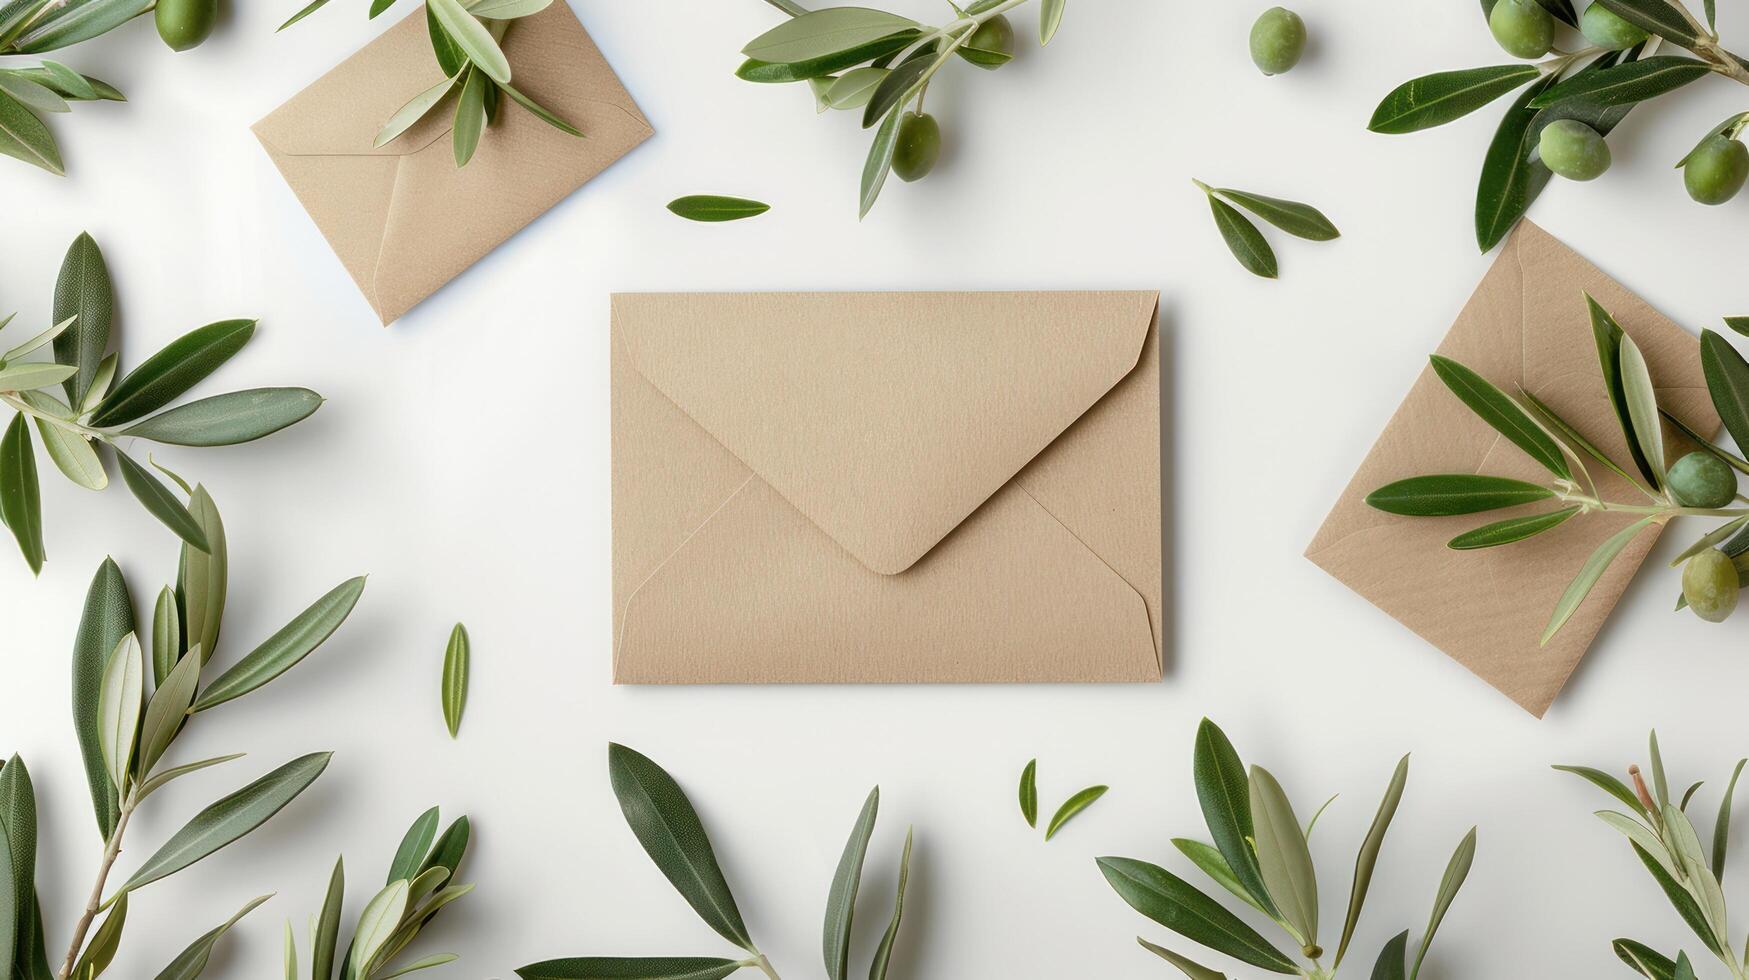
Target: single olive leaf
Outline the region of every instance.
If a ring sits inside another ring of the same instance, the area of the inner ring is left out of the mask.
[[[28,424],[24,413],[17,413],[0,438],[0,516],[11,531],[33,575],[39,574],[46,557],[43,537],[40,486]]]
[[[1047,824],[1045,838],[1048,842],[1071,820],[1107,793],[1108,787],[1102,784],[1085,788],[1070,796],[1058,809]]]
[[[1665,0],[1594,0],[1608,10],[1644,30],[1686,47],[1692,47],[1699,40],[1685,16]]]
[[[113,559],[104,559],[88,588],[72,652],[72,675],[74,730],[79,742],[101,837],[105,840],[112,834],[119,816],[119,799],[104,764],[98,725],[103,674],[110,655],[122,639],[134,631],[135,625],[131,599],[125,580]]]
[[[1526,88],[1505,112],[1487,151],[1478,182],[1474,215],[1477,244],[1482,252],[1490,251],[1506,236],[1528,209],[1531,202],[1550,178],[1551,172],[1538,160],[1532,158],[1532,150],[1540,133],[1533,125],[1540,112],[1528,107],[1529,102],[1558,81],[1558,76],[1551,74]]]
[[[901,110],[895,105],[877,130],[861,173],[859,196],[859,219],[865,217],[876,201],[890,172],[896,146]]]
[[[1579,73],[1546,90],[1530,101],[1530,107],[1541,108],[1580,98],[1599,107],[1638,103],[1676,90],[1712,73],[1712,66],[1692,58],[1677,56],[1657,56],[1624,63],[1597,71]]]
[[[819,9],[788,20],[750,41],[741,51],[749,58],[772,63],[794,63],[852,49],[901,31],[916,29],[916,21],[882,11],[863,7],[845,6]]]
[[[1430,359],[1432,370],[1443,383],[1480,418],[1556,476],[1571,481],[1572,475],[1565,456],[1555,440],[1508,396],[1476,372],[1456,360],[1434,354]]]
[[[668,203],[667,209],[677,216],[699,222],[726,222],[757,216],[769,210],[769,205],[749,199],[727,196],[702,194],[682,196]]]
[[[189,545],[202,552],[208,551],[211,546],[207,540],[202,525],[182,502],[178,499],[144,467],[117,448],[115,453],[125,484],[144,508]]]
[[[1225,974],[1211,968],[1206,967],[1170,950],[1137,937],[1137,941],[1141,947],[1171,964],[1191,980],[1227,980]]]
[[[1545,646],[1575,613],[1610,564],[1639,532],[1651,524],[1653,518],[1647,517],[1627,526],[1600,545],[1587,560],[1578,574],[1561,596],[1539,643]]]
[[[1216,847],[1235,877],[1263,910],[1273,917],[1279,917],[1261,876],[1251,842],[1256,836],[1250,807],[1248,779],[1243,762],[1225,733],[1210,719],[1204,718],[1198,727],[1193,756],[1193,778],[1200,806]]]
[[[1260,277],[1274,279],[1278,273],[1277,261],[1273,250],[1255,226],[1233,207],[1210,195],[1208,199],[1216,225],[1229,249],[1245,269]]]
[[[1449,861],[1437,891],[1433,909],[1409,974],[1410,980],[1417,978],[1422,964],[1438,930],[1470,871],[1473,864],[1477,843],[1477,830],[1473,826],[1457,847]]]
[[[50,131],[30,108],[7,93],[0,91],[0,153],[26,162],[59,176],[66,172],[56,143]]]
[[[463,167],[469,162],[476,151],[485,126],[486,109],[485,105],[487,88],[491,83],[485,74],[477,67],[469,67],[465,71],[461,94],[457,101],[452,127],[452,142],[453,158],[457,167]]]
[[[1331,221],[1316,208],[1304,203],[1226,188],[1215,188],[1214,192],[1285,232],[1311,241],[1327,241],[1339,237],[1340,233]]]
[[[741,970],[746,964],[739,961],[705,957],[571,957],[544,961],[517,968],[515,972],[522,980],[649,980],[721,980]]]
[[[203,973],[218,942],[233,926],[256,907],[268,900],[272,896],[261,896],[251,901],[224,923],[203,935],[187,948],[162,971],[157,975],[157,980],[195,980]]]
[[[1641,943],[1626,939],[1617,939],[1612,942],[1612,949],[1623,962],[1650,980],[1673,980],[1675,966],[1674,962]]]
[[[1021,813],[1030,827],[1037,827],[1038,797],[1036,784],[1037,760],[1033,758],[1024,768],[1020,778],[1018,794]]]
[[[203,711],[247,694],[270,682],[298,663],[328,639],[349,616],[362,594],[366,583],[365,576],[357,576],[334,587],[208,685],[193,705],[192,711]]]
[[[467,698],[471,665],[471,645],[469,635],[464,625],[458,622],[453,628],[447,643],[441,678],[441,702],[446,725],[453,739],[457,736]]]
[[[1100,857],[1097,864],[1110,885],[1132,908],[1159,924],[1203,945],[1270,972],[1294,975],[1299,972],[1294,962],[1231,912],[1167,870],[1142,861],[1118,857]]]
[[[1402,134],[1445,124],[1473,112],[1540,75],[1540,70],[1533,65],[1512,64],[1438,73],[1414,79],[1401,85],[1386,96],[1376,108],[1368,126],[1370,131],[1388,134]]]
[[[913,843],[913,830],[908,828],[900,862],[893,913],[887,929],[878,945],[870,966],[869,980],[886,980],[892,953],[895,946],[902,919]]]
[[[1407,516],[1454,516],[1505,508],[1552,498],[1556,495],[1551,489],[1519,480],[1475,474],[1443,474],[1406,478],[1375,490],[1365,498],[1368,505],[1385,512]]]
[[[1407,780],[1409,758],[1406,754],[1398,763],[1357,855],[1345,920],[1335,959],[1335,966],[1340,965],[1353,938],[1370,886],[1385,837],[1397,811]]]
[[[823,931],[823,956],[829,980],[848,980],[850,944],[855,903],[868,848],[878,814],[879,790],[878,785],[869,793],[854,825],[834,874],[828,894]]]
[[[1451,550],[1475,550],[1500,546],[1521,541],[1559,526],[1580,512],[1577,504],[1551,512],[1506,519],[1477,528],[1454,537],[1446,544]]]

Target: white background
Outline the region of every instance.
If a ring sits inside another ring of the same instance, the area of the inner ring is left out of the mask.
[[[216,960],[213,976],[277,976],[280,920],[308,921],[338,851],[351,869],[350,922],[411,819],[432,802],[475,818],[474,895],[444,915],[423,947],[463,953],[446,976],[502,976],[533,959],[587,953],[730,955],[668,887],[623,826],[604,771],[607,741],[632,743],[677,774],[702,812],[752,931],[788,980],[820,976],[820,909],[839,850],[865,792],[879,782],[884,805],[860,911],[856,971],[885,923],[904,825],[918,828],[910,904],[893,976],[909,978],[1165,977],[1170,968],[1136,949],[1133,936],[1168,937],[1118,901],[1092,864],[1099,853],[1145,857],[1193,876],[1167,838],[1203,835],[1189,775],[1193,729],[1206,713],[1281,777],[1303,812],[1341,791],[1314,838],[1330,934],[1339,929],[1354,854],[1396,757],[1413,751],[1412,774],[1347,974],[1365,976],[1385,938],[1423,923],[1448,852],[1472,823],[1482,827],[1478,860],[1424,974],[1427,978],[1627,975],[1607,946],[1614,935],[1697,948],[1618,837],[1589,815],[1606,801],[1549,763],[1643,763],[1645,729],[1659,725],[1678,785],[1702,777],[1702,835],[1731,761],[1749,751],[1743,621],[1716,628],[1671,611],[1675,536],[1663,542],[1555,708],[1539,722],[1304,561],[1301,550],[1487,265],[1470,231],[1474,177],[1499,108],[1417,136],[1377,137],[1363,127],[1379,97],[1413,74],[1503,61],[1470,1],[1301,0],[1313,48],[1291,76],[1264,79],[1247,60],[1246,30],[1264,4],[1072,1],[1058,39],[1037,50],[1030,6],[1018,15],[1023,55],[995,75],[956,66],[929,93],[949,146],[937,173],[916,186],[892,182],[870,218],[857,223],[854,192],[867,137],[848,115],[815,116],[807,92],[735,80],[738,47],[779,18],[758,0],[582,0],[577,12],[650,117],[658,135],[391,328],[382,329],[247,127],[386,25],[365,21],[363,0],[345,0],[280,36],[289,1],[240,4],[205,48],[172,55],[141,22],[63,56],[131,96],[52,120],[70,169],[64,180],[6,162],[0,290],[29,330],[43,325],[63,248],[83,228],[97,236],[114,272],[127,362],[211,319],[259,315],[262,330],[217,385],[309,384],[331,400],[299,428],[250,447],[159,454],[212,487],[231,533],[232,577],[221,658],[235,658],[336,582],[369,571],[362,605],[320,653],[265,690],[198,719],[174,750],[181,759],[246,749],[248,759],[177,784],[136,820],[121,866],[130,868],[200,806],[298,753],[333,748],[334,764],[310,792],[246,842],[137,895],[117,973],[142,978],[251,895],[277,890]],[[1168,674],[1163,684],[1139,687],[619,689],[610,686],[607,297],[614,290],[1161,288],[1168,430]],[[175,541],[118,487],[92,495],[45,471],[49,564],[36,582],[9,551],[0,563],[0,748],[25,754],[42,797],[42,890],[53,947],[63,947],[99,851],[68,716],[68,655],[85,585],[106,552],[118,558],[142,608],[174,573]],[[1613,138],[1616,167],[1595,185],[1556,184],[1532,212],[1539,222],[1693,330],[1749,309],[1742,268],[1749,197],[1713,210],[1689,203],[1670,164],[1749,93],[1711,78],[1630,117]],[[1280,236],[1281,281],[1254,280],[1225,253],[1192,177],[1319,204],[1346,234],[1328,245]],[[1048,846],[1016,814],[1015,776],[1036,755],[1045,810],[1085,784],[1114,789]],[[458,618],[475,638],[473,693],[459,742],[445,734],[437,698],[443,642]],[[704,191],[769,200],[770,215],[730,226],[691,225],[662,210],[669,198]],[[1749,29],[1739,4],[1722,4],[1726,40]],[[1749,888],[1747,859],[1728,874],[1727,891]],[[901,6],[935,20],[940,4]]]

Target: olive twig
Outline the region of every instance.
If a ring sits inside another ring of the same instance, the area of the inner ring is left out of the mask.
[[[0,400],[9,406],[42,422],[52,424],[86,437],[109,443],[113,442],[113,435],[107,431],[88,427],[68,419],[58,417],[35,408],[21,399],[15,391],[0,392]]]

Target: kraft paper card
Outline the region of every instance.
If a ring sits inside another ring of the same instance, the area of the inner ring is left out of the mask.
[[[1460,552],[1444,547],[1449,538],[1476,525],[1536,509],[1448,518],[1405,518],[1379,512],[1364,504],[1365,495],[1386,483],[1416,475],[1477,472],[1545,483],[1548,473],[1464,406],[1429,369],[1424,369],[1305,553],[1311,560],[1537,716],[1542,717],[1577,666],[1657,537],[1643,532],[1615,561],[1568,624],[1543,648],[1538,643],[1560,595],[1598,545],[1633,519],[1593,513],[1571,521],[1555,531],[1500,548]],[[1716,432],[1719,422],[1707,392],[1694,337],[1528,220],[1521,223],[1437,350],[1464,363],[1510,394],[1520,386],[1545,402],[1614,460],[1629,460],[1626,441],[1606,396],[1584,295],[1587,291],[1609,310],[1646,355],[1661,405],[1699,432]],[[1588,467],[1606,498],[1626,500],[1638,495],[1624,480],[1596,464]],[[1672,460],[1688,449],[1673,430],[1666,428]]]
[[[612,299],[612,476],[615,680],[620,683],[1144,682],[1161,678],[1161,480],[1157,292],[979,293],[621,294]]]
[[[506,98],[465,169],[455,165],[449,137],[454,114],[452,102],[439,107],[396,140],[378,149],[371,146],[379,129],[399,107],[443,78],[432,53],[423,10],[416,10],[253,127],[254,132],[384,324],[392,322],[651,135],[651,127],[564,0],[513,23],[502,43],[513,70],[512,85],[586,134],[581,139],[559,131]]]

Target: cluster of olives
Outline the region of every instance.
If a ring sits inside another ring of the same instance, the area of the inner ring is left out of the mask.
[[[1739,574],[1732,558],[1720,550],[1708,548],[1689,559],[1684,568],[1682,579],[1683,594],[1688,606],[1697,616],[1709,622],[1721,622],[1731,614],[1738,603],[1740,588]],[[1736,498],[1738,488],[1736,476],[1727,464],[1710,453],[1697,451],[1682,457],[1668,470],[1666,482],[1674,501],[1682,507],[1709,509],[1726,507]]]
[[[196,47],[207,39],[213,31],[218,19],[218,0],[157,0],[154,13],[156,26],[162,40],[173,50],[182,51]]]
[[[1749,179],[1749,149],[1733,137],[1718,132],[1707,138],[1683,163],[1684,184],[1693,201],[1710,205],[1721,204],[1733,198]],[[1538,152],[1543,163],[1554,173],[1571,180],[1586,181],[1599,177],[1610,167],[1611,155],[1605,138],[1592,127],[1576,119],[1562,119],[1547,125],[1539,135]],[[1489,14],[1490,31],[1503,49],[1516,57],[1531,59],[1544,57],[1554,48],[1555,19],[1537,0],[1497,0]],[[1648,40],[1648,33],[1594,0],[1580,16],[1579,29],[1589,43],[1606,51],[1623,51]]]
[[[939,158],[941,150],[941,129],[933,115],[920,110],[903,112],[897,131],[891,170],[906,182],[918,180],[931,172]],[[971,63],[992,70],[1004,63],[1013,55],[1015,44],[1014,28],[1005,15],[998,14],[978,25],[959,52]],[[968,47],[981,55],[975,58],[967,53]]]

